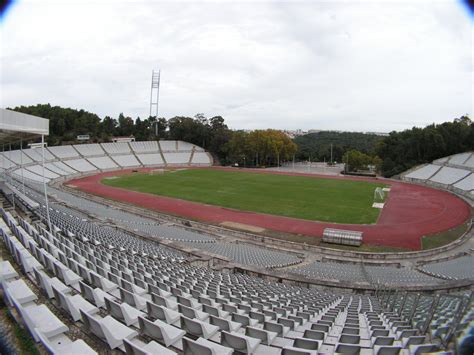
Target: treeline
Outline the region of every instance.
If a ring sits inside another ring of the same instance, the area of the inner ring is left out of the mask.
[[[463,116],[452,121],[439,124],[433,124],[423,128],[414,128],[400,132],[391,132],[390,135],[378,143],[376,151],[378,156],[382,159],[382,164],[381,168],[384,176],[388,177],[399,174],[418,164],[427,163],[439,158],[471,150],[474,150],[474,124],[467,116]]]
[[[372,156],[376,154],[376,144],[385,138],[374,134],[367,134],[355,132],[347,132],[321,131],[323,132],[312,133],[305,135],[296,137],[294,141],[299,148],[296,158],[299,160],[324,161],[330,161],[331,155],[331,143],[332,145],[332,154],[333,162],[342,162],[344,153],[350,150],[356,150],[365,154]]]
[[[46,104],[40,104],[32,106],[22,106],[14,108],[14,110],[50,119],[50,134],[47,139],[49,146],[76,143],[76,135],[89,134],[92,142],[107,142],[117,136],[133,136],[138,140],[166,139],[186,141],[204,148],[210,152],[223,164],[236,164],[250,166],[269,166],[276,165],[278,161],[292,160],[294,155],[296,160],[329,161],[331,157],[331,143],[333,161],[342,162],[349,161],[349,170],[364,169],[367,165],[376,166],[384,176],[389,177],[407,170],[416,165],[429,162],[442,157],[474,149],[474,125],[468,116],[464,116],[442,124],[433,124],[423,128],[414,128],[400,132],[391,132],[388,137],[352,132],[319,132],[297,137],[293,141],[280,131],[269,129],[249,132],[230,130],[222,116],[207,118],[202,114],[198,114],[193,117],[177,116],[169,119],[150,117],[143,119],[139,117],[135,119],[121,114],[116,118],[107,116],[102,119],[94,113]]]
[[[225,147],[227,151],[227,161],[243,166],[251,165],[258,166],[273,166],[284,161],[292,160],[296,153],[298,148],[296,144],[284,133],[280,131],[271,129],[265,130],[255,130],[250,132],[240,131],[233,132],[232,137]]]
[[[150,117],[142,120],[139,116],[135,119],[121,114],[116,118],[107,116],[102,119],[95,114],[86,111],[60,107],[47,104],[40,104],[32,106],[22,106],[13,108],[13,110],[50,119],[50,134],[46,139],[50,146],[75,143],[78,135],[90,135],[90,142],[109,142],[113,137],[122,136],[134,136],[138,141],[158,139],[181,140],[200,146],[211,152],[222,164],[243,164],[249,166],[275,165],[279,159],[287,160],[295,154],[297,147],[288,137],[279,131],[271,130],[260,130],[248,132],[230,130],[221,116],[207,118],[202,114],[198,114],[193,117],[177,116],[169,119]]]

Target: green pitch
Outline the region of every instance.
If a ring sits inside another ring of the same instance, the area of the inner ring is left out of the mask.
[[[125,175],[111,179],[103,179],[102,184],[136,191],[236,209],[311,220],[340,223],[361,224],[375,223],[381,210],[371,207],[374,200],[374,191],[376,187],[385,187],[385,184],[356,181],[269,174],[265,174],[236,171],[208,170],[180,170],[178,171],[168,171],[163,174],[155,175],[140,173]]]

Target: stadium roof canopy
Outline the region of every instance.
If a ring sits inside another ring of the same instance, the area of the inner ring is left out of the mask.
[[[27,140],[36,138],[43,135],[45,136],[49,135],[49,120],[35,116],[9,110],[0,108],[0,143],[5,143],[19,141],[20,139]]]

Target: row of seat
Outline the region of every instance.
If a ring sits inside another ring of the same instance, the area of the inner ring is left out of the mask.
[[[80,290],[82,296],[91,306],[82,306],[87,311],[82,310],[77,295],[67,297],[62,303],[74,319],[79,317],[71,308],[76,304],[85,327],[105,341],[112,347],[125,347],[126,339],[134,341],[138,333],[148,335],[169,348],[177,333],[198,336],[214,344],[238,350],[274,353],[326,349],[328,351],[362,351],[374,348],[372,336],[368,331],[370,325],[364,317],[373,312],[382,313],[374,298],[349,295],[326,294],[313,290],[306,290],[285,285],[271,284],[242,275],[223,275],[200,268],[190,267],[184,264],[179,267],[167,260],[149,259],[136,255],[129,255],[124,251],[109,250],[74,237],[55,236],[41,227],[35,228],[20,219],[20,226],[10,222],[11,229],[38,257],[41,265],[73,290]],[[383,353],[393,348],[400,350],[404,334],[398,332],[395,345],[382,345],[376,350]],[[113,319],[121,323],[121,330],[109,335]],[[105,306],[109,315],[105,317],[97,316],[96,308]],[[109,263],[100,262],[94,255],[102,255],[109,254]],[[52,292],[57,300],[62,298],[59,288],[51,286]],[[322,335],[307,330],[322,331],[324,336],[319,340],[310,338]],[[258,289],[265,289],[264,298],[254,291]],[[113,253],[119,253],[122,258],[113,258]],[[101,290],[103,304],[94,302],[101,302],[98,289]],[[182,341],[177,349],[187,343]],[[225,286],[229,280],[231,289]],[[58,260],[67,260],[66,265]],[[70,272],[65,272],[63,268],[69,268]],[[139,280],[143,282],[139,285],[135,284]],[[108,273],[104,268],[108,264]],[[364,334],[355,335],[356,331]],[[246,296],[238,290],[245,291]],[[202,341],[197,345],[204,346]]]
[[[46,162],[44,170],[41,164],[43,157],[42,149],[34,149],[16,150],[0,153],[0,170],[9,170],[15,175],[22,179],[26,179],[41,182],[44,174],[46,181],[81,173],[88,173],[102,170],[139,167],[177,165],[207,166],[212,165],[212,157],[202,149],[185,142],[177,141],[148,141],[146,142],[130,142],[74,145],[49,147],[44,150],[44,157]]]

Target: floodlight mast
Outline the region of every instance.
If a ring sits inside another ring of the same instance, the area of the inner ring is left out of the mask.
[[[150,94],[150,112],[149,116],[155,116],[157,120],[158,118],[158,111],[159,97],[160,75],[160,70],[157,71],[153,70],[152,71],[151,89]]]

